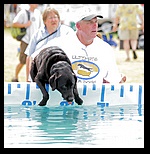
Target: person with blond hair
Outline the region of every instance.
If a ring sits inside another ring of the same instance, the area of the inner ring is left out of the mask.
[[[61,21],[59,13],[56,9],[49,7],[47,7],[44,11],[42,16],[43,18],[44,25],[37,31],[36,31],[32,37],[28,46],[25,52],[26,56],[27,54],[26,65],[26,81],[30,81],[30,75],[29,75],[31,64],[31,54],[32,54],[37,50],[38,50],[43,46],[47,44],[48,42],[57,37],[64,36],[62,35],[67,35],[71,33],[74,33],[74,30],[70,27],[66,25],[61,24]]]

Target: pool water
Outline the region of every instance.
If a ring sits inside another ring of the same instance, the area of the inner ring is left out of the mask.
[[[13,148],[26,147],[24,148],[34,147],[38,148],[42,147],[57,148],[61,147],[68,148],[88,147],[109,148],[144,148],[144,105],[129,104],[131,105],[118,105],[105,107],[97,106],[59,106],[53,107],[43,106],[45,107],[37,106],[8,105],[4,105],[4,148]]]

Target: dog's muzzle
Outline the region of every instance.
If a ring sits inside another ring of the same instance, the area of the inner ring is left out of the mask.
[[[68,96],[66,99],[66,101],[71,102],[75,99],[74,98],[73,96]]]

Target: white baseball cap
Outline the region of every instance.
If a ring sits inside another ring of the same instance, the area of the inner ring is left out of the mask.
[[[90,20],[96,17],[103,18],[103,16],[94,14],[90,15],[87,16],[86,14],[83,18],[79,19],[81,20]]]
[[[88,9],[84,10],[82,10],[82,11],[78,13],[80,14],[78,20],[78,21],[85,20],[89,21],[90,20],[96,17],[103,18],[103,16],[99,15],[98,15],[94,12]]]

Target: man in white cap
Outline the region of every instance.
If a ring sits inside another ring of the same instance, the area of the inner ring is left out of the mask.
[[[72,67],[77,76],[79,82],[84,84],[85,83],[94,84],[98,85],[101,83],[122,83],[126,81],[126,77],[121,75],[118,70],[117,64],[116,63],[114,51],[112,47],[107,43],[98,37],[95,35],[97,35],[98,27],[98,19],[96,18],[103,18],[103,17],[99,15],[93,14],[90,12],[84,12],[77,22],[76,21],[76,26],[77,30],[74,35],[69,35],[66,37],[61,37],[58,39],[54,39],[45,46],[42,48],[44,48],[55,45],[58,46],[64,50],[70,59],[72,63]],[[34,58],[42,49],[40,51],[36,51],[31,57]]]

